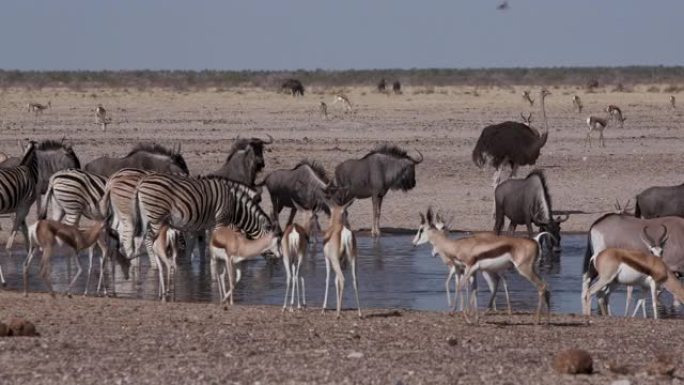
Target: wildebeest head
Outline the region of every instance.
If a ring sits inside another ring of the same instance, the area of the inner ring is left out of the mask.
[[[265,167],[265,163],[263,155],[264,149],[264,145],[268,145],[273,143],[273,137],[267,134],[270,140],[266,141],[259,138],[240,138],[238,135],[230,150],[229,155],[238,151],[251,149],[253,156],[253,161],[255,172],[255,174],[261,171]]]
[[[560,247],[561,237],[561,229],[560,224],[568,220],[570,215],[566,214],[563,216],[556,216],[550,215],[548,221],[540,223],[540,230],[545,231],[551,234],[551,242],[550,246],[552,251],[555,253],[561,251],[561,245]]]
[[[64,137],[61,141],[47,140],[41,142],[36,145],[36,150],[38,165],[39,176],[38,185],[38,190],[41,195],[46,192],[50,177],[56,172],[64,169],[73,168],[79,169],[81,166],[79,159],[74,152],[71,146],[64,143]]]

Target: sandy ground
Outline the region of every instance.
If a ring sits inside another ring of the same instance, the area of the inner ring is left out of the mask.
[[[538,102],[531,109],[520,96],[523,86],[512,89],[478,89],[462,87],[431,88],[407,87],[403,96],[386,96],[365,88],[314,90],[301,99],[258,89],[195,92],[100,90],[77,92],[61,90],[26,91],[11,90],[0,93],[0,151],[16,154],[18,137],[39,139],[67,137],[84,163],[104,154],[122,156],[138,141],[156,141],[169,145],[180,143],[192,173],[203,173],[219,168],[235,136],[273,136],[277,141],[266,155],[266,173],[279,168],[291,168],[303,157],[321,162],[332,175],[336,164],[346,159],[364,156],[376,143],[390,141],[403,147],[415,156],[417,149],[425,155],[425,160],[417,169],[417,187],[408,193],[390,192],[385,200],[381,224],[385,227],[416,228],[417,212],[431,204],[456,214],[455,228],[486,231],[492,227],[492,169],[480,170],[471,162],[471,152],[483,126],[506,120],[519,120],[521,112],[533,111],[537,128],[543,125]],[[649,186],[682,183],[678,162],[682,154],[684,109],[671,110],[668,101],[670,94],[647,92],[647,85],[628,93],[599,92],[588,94],[574,88],[551,88],[552,95],[546,101],[551,135],[536,165],[546,171],[554,202],[554,210],[581,210],[591,214],[574,215],[564,226],[564,230],[583,231],[603,212],[612,210],[616,198],[623,202]],[[613,125],[606,130],[607,148],[584,149],[585,118],[590,114],[601,114],[607,104],[620,105],[627,119],[623,129]],[[351,209],[351,224],[357,229],[370,227],[371,201],[356,202]],[[114,122],[104,134],[96,124],[93,109],[100,102],[110,111]],[[353,114],[344,113],[342,104],[333,104],[333,91],[346,92],[354,106]],[[26,111],[26,102],[33,101],[46,103],[52,101],[53,109],[37,116]],[[575,93],[582,97],[585,107],[581,115],[573,111],[571,99]],[[329,103],[330,119],[324,121],[317,111],[320,100]],[[523,168],[518,175],[525,176],[530,168]]]
[[[0,338],[0,384],[53,383],[384,383],[401,384],[428,383],[606,383],[626,377],[637,383],[660,383],[672,380],[645,374],[655,354],[676,354],[678,368],[671,383],[683,382],[681,320],[656,321],[615,319],[595,320],[588,326],[578,317],[554,316],[550,327],[533,325],[530,315],[489,316],[481,326],[466,326],[461,318],[440,313],[382,310],[365,311],[362,321],[346,311],[340,321],[312,309],[287,315],[272,307],[240,306],[226,310],[214,304],[162,303],[100,298],[52,298],[34,293],[27,300],[12,291],[0,291],[0,321],[18,315],[36,322],[41,338]],[[458,88],[407,88],[403,96],[384,96],[363,88],[346,89],[356,112],[347,115],[329,92],[318,91],[297,99],[267,91],[250,89],[221,92],[176,92],[159,90],[7,91],[0,94],[0,151],[17,154],[17,138],[41,139],[67,137],[84,163],[102,154],[123,155],[138,141],[156,141],[170,145],[180,143],[193,174],[218,168],[236,135],[265,137],[268,132],[277,140],[266,155],[266,173],[278,168],[289,168],[305,157],[320,161],[330,172],[343,159],[362,156],[377,143],[389,140],[411,151],[420,150],[426,159],[417,169],[417,188],[407,193],[390,193],[384,204],[382,226],[416,228],[418,211],[432,204],[456,214],[456,227],[463,229],[491,229],[492,171],[476,169],[469,156],[483,126],[518,117],[530,109],[520,97],[521,86],[513,90]],[[646,92],[638,86],[634,93],[583,93],[572,88],[553,89],[547,104],[551,137],[537,165],[547,171],[556,209],[582,210],[592,214],[573,215],[563,230],[585,231],[599,213],[611,210],[616,198],[624,201],[650,185],[680,183],[679,168],[682,140],[682,110],[668,110],[668,94]],[[623,107],[627,120],[624,129],[610,127],[606,132],[608,148],[584,149],[585,116],[599,113],[609,102]],[[559,376],[549,368],[553,355],[561,349],[578,346],[593,354],[598,375],[577,377]],[[352,205],[351,220],[355,228],[370,227],[370,200]],[[94,122],[94,106],[102,102],[115,121],[104,134]],[[53,108],[38,116],[25,111],[27,101],[52,102]],[[587,111],[581,115],[572,111],[571,96],[577,92],[583,99]],[[317,112],[320,100],[330,104],[330,120],[323,120]],[[611,372],[607,366],[626,366],[624,375]],[[9,221],[2,220],[5,235]]]
[[[0,384],[40,384],[69,383],[87,384],[290,383],[364,383],[389,384],[452,383],[475,384],[606,384],[625,378],[639,384],[682,383],[684,378],[684,339],[680,338],[681,320],[593,319],[589,325],[581,317],[553,316],[550,326],[534,324],[530,315],[489,315],[477,326],[466,325],[461,318],[439,313],[396,310],[365,310],[363,319],[358,319],[355,311],[345,311],[338,321],[333,312],[322,314],[316,309],[284,314],[277,307],[239,306],[227,308],[214,304],[184,304],[102,298],[60,297],[54,300],[44,294],[31,294],[27,300],[18,293],[1,292],[0,319],[21,316],[36,322],[40,337],[0,338]],[[557,351],[579,346],[593,355],[595,374],[574,376],[556,374],[550,365]],[[674,379],[648,373],[656,354],[674,357]]]

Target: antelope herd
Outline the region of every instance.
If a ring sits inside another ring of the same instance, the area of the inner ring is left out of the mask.
[[[82,271],[77,253],[90,248],[90,262],[85,290],[87,294],[95,244],[101,251],[97,292],[107,289],[104,265],[118,263],[127,279],[130,265],[146,252],[158,274],[159,300],[167,300],[172,293],[178,255],[192,258],[197,245],[200,258],[204,258],[207,239],[212,272],[221,302],[234,302],[235,287],[241,279],[241,262],[263,255],[283,259],[286,275],[283,310],[306,306],[305,280],[299,271],[320,226],[318,215],[323,212],[329,219],[327,229],[321,230],[326,271],[323,311],[326,310],[331,269],[335,276],[336,316],[340,318],[345,281],[344,270],[349,266],[358,316],[362,316],[357,278],[358,252],[355,233],[350,225],[348,209],[356,199],[372,198],[372,237],[379,237],[382,202],[390,190],[409,191],[416,186],[416,168],[425,160],[420,151],[416,158],[391,143],[377,146],[361,158],[341,161],[335,168],[333,179],[316,161],[304,160],[289,169],[275,170],[257,182],[257,176],[265,168],[264,149],[275,141],[269,134],[268,139],[236,137],[221,168],[202,176],[191,176],[179,146],[170,149],[158,144],[138,144],[124,157],[100,157],[82,166],[72,147],[62,141],[28,142],[21,157],[5,159],[0,166],[0,214],[15,214],[14,226],[6,247],[10,257],[16,232],[22,231],[28,251],[23,267],[24,291],[28,294],[29,266],[39,248],[42,252],[39,275],[53,296],[50,272],[56,245],[68,246],[79,270],[68,285],[68,293]],[[503,283],[509,315],[512,310],[504,272],[514,270],[536,288],[538,295],[536,316],[539,323],[543,306],[549,319],[551,290],[535,270],[547,247],[550,253],[560,253],[561,224],[569,218],[553,212],[549,187],[543,172],[535,169],[524,178],[514,179],[519,166],[534,165],[550,137],[544,99],[552,94],[543,89],[537,98],[544,122],[542,133],[532,126],[532,112],[522,116],[524,123],[507,121],[484,128],[472,152],[473,163],[481,168],[488,164],[494,167],[494,231],[452,239],[449,235],[449,222],[431,208],[417,212],[420,222],[412,245],[432,244],[432,255],[439,255],[449,270],[445,284],[448,306],[454,311],[460,294],[462,312],[467,321],[478,320],[476,272],[481,272],[492,291],[488,307],[496,309],[495,297],[499,283]],[[653,318],[658,318],[658,289],[671,291],[676,301],[684,301],[684,288],[676,276],[684,271],[684,197],[681,186],[650,188],[637,196],[635,214],[619,213],[602,216],[590,227],[583,267],[581,303],[584,315],[591,315],[591,298],[596,295],[601,313],[610,314],[609,295],[617,284],[650,290]],[[605,108],[606,117],[589,116],[587,140],[590,145],[592,131],[600,131],[600,144],[604,147],[603,131],[611,120],[622,126],[626,119],[619,107],[612,105]],[[281,87],[295,96],[304,96],[304,87],[297,79],[288,79]],[[104,130],[111,119],[101,104],[96,109],[96,120]],[[260,206],[263,187],[269,192],[272,210],[268,215]],[[26,218],[35,201],[39,220],[27,227]],[[278,218],[283,208],[291,209],[283,231]],[[348,97],[340,93],[336,97],[349,112],[353,108]],[[527,238],[513,236],[516,225],[527,226]],[[41,113],[49,104],[30,103],[27,110]],[[510,178],[502,182],[501,173],[503,165],[511,166]],[[86,229],[78,229],[82,216],[95,223]],[[584,105],[577,95],[572,100],[574,108],[581,113]],[[529,91],[523,91],[523,99],[531,108],[535,105]],[[635,312],[646,309],[644,296],[637,301]],[[296,212],[304,214],[304,222],[294,223]],[[501,234],[506,217],[509,221],[509,232]],[[651,235],[654,229],[663,229],[656,241]],[[377,86],[384,93],[387,86],[384,78]],[[321,101],[321,113],[327,116],[327,105]],[[394,82],[393,91],[400,92],[399,82]],[[0,280],[6,284],[0,263]],[[533,224],[541,231],[534,236]],[[454,280],[453,301],[450,284]]]

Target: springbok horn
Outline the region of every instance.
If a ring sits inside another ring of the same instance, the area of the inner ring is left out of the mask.
[[[268,136],[269,140],[268,142],[262,140],[263,144],[272,144],[274,141],[273,137],[269,134],[265,134]]]
[[[660,225],[663,227],[663,233],[659,240],[659,245],[661,245],[665,243],[667,241],[668,237],[668,230],[664,223]]]
[[[654,246],[655,244],[655,243],[647,231],[648,226],[644,226],[642,230],[643,235],[649,243],[649,246]]]
[[[419,150],[416,149],[416,153],[417,151],[421,159],[417,160],[412,158],[410,158],[413,162],[414,164],[418,164],[422,162],[424,158],[422,154]]]

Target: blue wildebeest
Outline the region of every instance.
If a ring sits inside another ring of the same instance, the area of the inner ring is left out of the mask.
[[[217,170],[211,173],[212,176],[218,176],[242,183],[250,187],[254,187],[257,174],[265,167],[265,163],[263,155],[264,145],[268,145],[273,143],[273,136],[267,135],[269,138],[268,142],[258,138],[237,138],[233,144],[223,165]]]
[[[582,301],[584,314],[589,314],[591,310],[588,295],[589,284],[597,277],[597,272],[590,261],[593,256],[608,248],[632,249],[647,253],[651,253],[641,238],[642,231],[645,227],[659,229],[664,225],[668,230],[667,246],[663,252],[662,258],[666,265],[675,273],[684,273],[684,218],[671,216],[659,218],[643,219],[628,215],[611,213],[601,217],[592,224],[589,231],[586,250],[583,265],[582,288]]]
[[[180,152],[180,145],[172,150],[158,144],[141,144],[136,145],[124,158],[117,158],[106,156],[101,157],[94,160],[85,165],[84,169],[89,172],[107,177],[124,168],[133,168],[175,174],[189,175],[189,171],[186,163]]]
[[[296,79],[287,79],[282,83],[281,88],[281,90],[286,90],[290,92],[292,96],[303,96],[305,91],[304,87],[300,81]]]
[[[642,218],[654,218],[668,216],[675,216],[684,217],[684,184],[676,186],[655,186],[647,189],[637,195],[634,216]]]
[[[537,225],[541,231],[549,232],[552,236],[551,247],[552,251],[560,252],[560,224],[566,221],[569,216],[553,216],[551,199],[544,174],[541,170],[536,169],[529,173],[525,179],[509,179],[497,186],[495,190],[495,218],[494,232],[499,235],[503,227],[505,218],[510,219],[509,231],[514,232],[517,225],[526,225],[529,238],[533,233],[532,224]]]
[[[339,164],[335,170],[335,181],[337,186],[346,187],[355,199],[371,198],[373,205],[373,221],[371,233],[375,237],[380,236],[380,228],[379,224],[383,199],[389,190],[398,190],[407,191],[415,188],[415,165],[424,161],[421,152],[419,159],[413,159],[404,150],[392,145],[386,144],[376,148],[360,159],[349,159]]]
[[[266,185],[272,202],[272,218],[276,227],[280,232],[279,215],[283,208],[290,207],[290,214],[286,225],[292,224],[297,211],[295,204],[305,210],[317,211],[322,209],[329,217],[330,213],[328,205],[326,204],[324,190],[330,182],[326,172],[322,166],[313,161],[303,160],[292,169],[276,170],[269,174],[259,185]]]
[[[81,167],[80,161],[70,145],[64,144],[64,138],[61,141],[47,140],[41,142],[36,145],[36,154],[38,165],[38,179],[36,187],[37,191],[36,200],[37,211],[41,212],[42,199],[41,198],[47,191],[50,179],[53,174],[61,170],[68,169],[77,169]],[[20,165],[23,157],[11,157],[0,164],[0,167],[5,168],[16,167]]]

